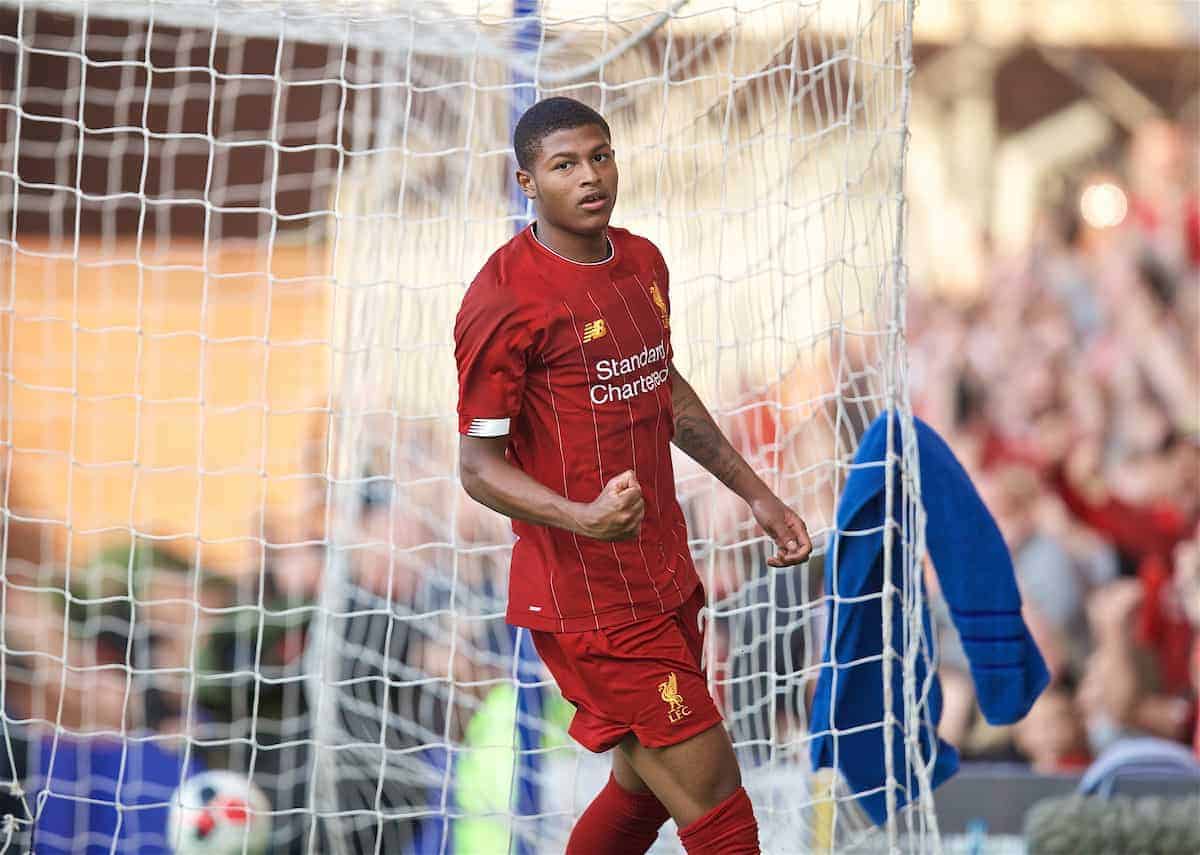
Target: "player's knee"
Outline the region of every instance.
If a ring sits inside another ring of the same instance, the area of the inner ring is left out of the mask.
[[[692,799],[706,810],[716,807],[736,792],[742,785],[740,770],[733,753],[730,749],[728,752],[718,751],[712,755],[714,761],[699,768],[693,767],[687,777],[690,782]]]
[[[704,799],[706,806],[710,809],[721,804],[738,790],[742,784],[740,771],[735,761],[729,764],[724,764],[716,770]]]
[[[735,763],[731,769],[722,765],[711,766],[703,770],[697,769],[682,782],[682,798],[673,800],[671,807],[672,814],[680,827],[685,827],[696,821],[724,803],[736,793],[741,785],[741,777]]]

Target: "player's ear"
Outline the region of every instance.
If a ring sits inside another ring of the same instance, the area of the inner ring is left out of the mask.
[[[536,186],[532,174],[522,168],[518,168],[515,173],[515,178],[522,193],[529,199],[535,199],[537,196]]]

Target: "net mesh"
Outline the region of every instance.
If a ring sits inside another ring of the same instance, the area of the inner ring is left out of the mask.
[[[513,109],[554,93],[595,105],[610,122],[622,175],[616,223],[654,240],[671,266],[675,360],[745,457],[806,520],[818,549],[806,566],[774,570],[749,511],[699,467],[677,454],[678,492],[710,606],[705,667],[737,747],[768,852],[936,847],[936,827],[927,801],[871,831],[843,785],[809,769],[808,695],[816,680],[827,609],[821,583],[837,498],[864,426],[887,407],[909,418],[903,358],[902,176],[913,9],[905,0],[610,1],[583,15],[576,3],[548,0],[524,18],[507,2],[168,2],[150,4],[24,2],[0,8],[0,239],[4,510],[2,671],[7,833],[12,841],[36,831],[38,852],[207,851],[167,820],[181,780],[205,769],[230,769],[265,793],[272,810],[247,822],[233,851],[252,851],[256,823],[270,829],[270,852],[560,852],[571,824],[606,777],[605,766],[565,738],[569,710],[503,616],[510,533],[504,520],[472,503],[458,488],[452,320],[470,278],[529,213],[511,200]],[[924,650],[920,628],[920,510],[909,487],[904,521],[887,535],[902,538],[905,587],[881,592],[910,628],[884,666],[905,671],[909,733],[928,710],[913,667]],[[924,796],[925,769],[892,767],[888,785]]]

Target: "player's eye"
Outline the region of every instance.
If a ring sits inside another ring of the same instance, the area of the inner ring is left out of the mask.
[[[558,163],[552,168],[557,170],[566,168],[566,167],[570,166],[571,161],[562,161]]]
[[[594,155],[593,160],[600,162],[611,158],[611,152],[601,152]]]

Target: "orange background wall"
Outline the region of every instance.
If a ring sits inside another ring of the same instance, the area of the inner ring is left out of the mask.
[[[49,546],[40,559],[63,558],[70,543],[72,566],[82,566],[96,549],[128,529],[175,538],[167,546],[181,555],[192,555],[199,537],[204,565],[232,572],[256,564],[263,511],[274,532],[287,531],[319,488],[319,446],[325,423],[330,359],[330,284],[324,247],[280,247],[269,258],[258,248],[209,250],[174,242],[168,254],[145,251],[139,268],[134,244],[66,246],[22,238],[0,256],[0,405],[0,435],[9,479],[4,504],[12,514],[11,547],[18,554]],[[22,526],[20,517],[43,521]]]

